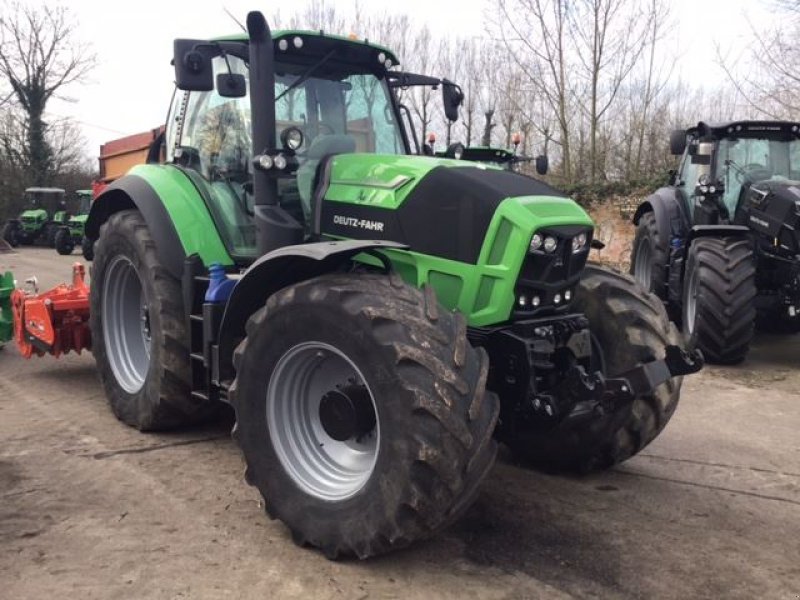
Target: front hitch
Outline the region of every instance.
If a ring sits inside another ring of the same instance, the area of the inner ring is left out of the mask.
[[[704,359],[700,350],[687,351],[676,345],[670,345],[665,348],[665,357],[644,363],[614,378],[607,378],[600,372],[588,373],[579,365],[574,365],[567,371],[566,375],[554,394],[542,394],[534,396],[531,401],[533,411],[539,419],[554,424],[566,418],[572,421],[577,421],[613,413],[628,404],[632,404],[636,397],[653,393],[657,387],[672,378],[696,373],[703,367]]]

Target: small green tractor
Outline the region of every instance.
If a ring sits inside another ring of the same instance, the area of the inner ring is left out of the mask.
[[[236,411],[233,435],[244,455],[246,480],[263,494],[267,513],[287,524],[296,542],[320,548],[327,556],[373,556],[427,537],[454,521],[470,504],[493,463],[498,439],[531,463],[550,470],[582,471],[609,467],[639,452],[659,434],[677,407],[682,376],[700,369],[701,356],[681,350],[681,339],[658,300],[627,276],[586,263],[593,243],[593,221],[576,203],[548,185],[512,172],[466,161],[421,155],[409,134],[407,109],[399,103],[394,87],[425,78],[396,71],[398,60],[390,50],[365,41],[305,31],[271,31],[262,15],[256,11],[247,16],[247,33],[213,40],[175,39],[173,60],[177,87],[164,136],[166,163],[158,164],[158,147],[151,151],[152,160],[113,182],[92,204],[84,233],[94,245],[90,299],[91,346],[109,403],[119,420],[146,432],[209,419],[223,400]],[[457,85],[439,79],[447,118],[455,121],[463,97]]]
[[[92,260],[92,246],[88,239],[84,235],[85,224],[88,218],[89,212],[91,205],[93,194],[92,190],[88,189],[86,190],[77,190],[75,194],[78,200],[78,204],[77,213],[69,216],[65,224],[57,229],[54,240],[55,249],[61,255],[71,255],[76,245],[81,245],[83,256],[88,260]]]
[[[68,216],[67,205],[65,201],[65,192],[62,188],[30,187],[25,190],[25,209],[17,218],[8,220],[4,225],[2,231],[2,238],[13,247],[21,245],[39,244],[54,247],[57,228],[66,221]]]
[[[700,348],[709,361],[728,364],[744,360],[756,328],[779,333],[800,333],[800,122],[739,121],[719,124],[700,123],[694,128],[672,132],[671,152],[681,157],[678,169],[672,173],[669,185],[656,191],[639,206],[632,219],[637,228],[631,256],[631,274],[665,302],[671,317],[680,324],[691,345]]]

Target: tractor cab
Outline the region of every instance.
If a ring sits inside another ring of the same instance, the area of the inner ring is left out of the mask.
[[[303,31],[273,32],[271,42],[274,63],[264,70],[269,92],[262,86],[251,88],[250,81],[256,71],[250,64],[254,44],[244,36],[217,41],[175,40],[176,79],[178,86],[167,121],[166,159],[182,168],[202,192],[232,256],[245,264],[266,251],[258,247],[256,230],[260,226],[275,227],[270,236],[281,246],[287,235],[296,244],[311,235],[315,189],[325,177],[324,165],[334,156],[355,153],[397,157],[414,153],[395,90],[402,85],[442,85],[444,102],[455,109],[446,111],[455,118],[461,98],[454,84],[431,77],[420,83],[419,77],[388,71],[399,62],[390,50],[359,40]],[[190,56],[205,64],[203,76],[195,72],[186,63]],[[261,181],[267,209],[258,209],[255,190]],[[259,106],[273,105],[253,116],[251,106],[253,93]],[[252,156],[253,139],[265,152],[259,157]],[[282,213],[261,218],[263,210]],[[375,159],[376,169],[382,161]]]
[[[61,188],[37,187],[30,187],[25,190],[24,195],[26,209],[22,212],[20,218],[24,225],[39,226],[48,221],[55,221],[64,220],[66,212],[65,190]]]
[[[787,122],[743,121],[710,125],[703,123],[684,131],[680,130],[673,133],[673,153],[683,155],[675,182],[683,198],[689,217],[695,225],[711,225],[731,223],[744,223],[753,192],[757,198],[766,189],[791,188],[796,190],[800,177],[800,124]]]

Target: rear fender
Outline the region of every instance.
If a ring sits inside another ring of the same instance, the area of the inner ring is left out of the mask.
[[[638,225],[642,215],[650,211],[654,214],[660,238],[669,244],[673,237],[685,238],[690,226],[690,222],[683,208],[678,192],[672,187],[666,187],[658,190],[647,198],[637,209],[632,219],[634,224]]]
[[[338,270],[358,254],[371,250],[390,249],[406,249],[405,245],[389,241],[373,241],[350,240],[303,244],[280,248],[263,256],[253,263],[241,277],[234,288],[225,308],[219,330],[219,363],[215,378],[216,383],[233,378],[233,353],[236,347],[246,335],[245,326],[251,315],[264,305],[269,297],[282,288]]]
[[[85,225],[84,235],[93,242],[98,239],[101,226],[115,213],[123,210],[136,209],[141,213],[155,242],[160,261],[174,277],[180,279],[183,273],[183,266],[186,256],[197,254],[205,265],[216,263],[230,266],[233,262],[222,241],[216,227],[200,194],[189,179],[177,168],[158,165],[141,165],[108,186],[93,203]]]

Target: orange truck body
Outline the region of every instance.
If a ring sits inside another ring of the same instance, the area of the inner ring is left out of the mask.
[[[150,130],[106,142],[100,146],[99,165],[99,176],[92,186],[95,198],[110,183],[128,172],[133,166],[145,163],[150,146],[164,132],[164,125]]]

